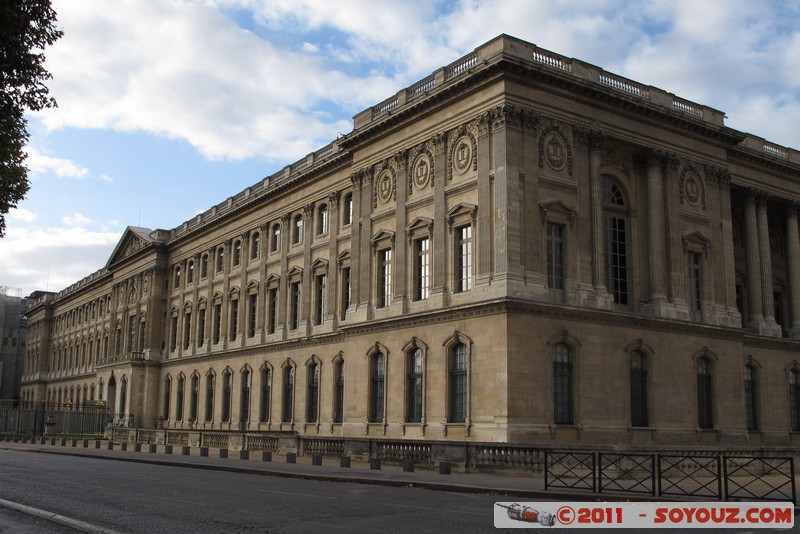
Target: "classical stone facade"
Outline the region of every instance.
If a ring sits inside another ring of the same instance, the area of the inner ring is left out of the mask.
[[[42,296],[30,312],[30,337],[22,398],[73,405],[90,400],[106,402],[119,425],[401,440],[641,445],[793,446],[800,437],[800,236],[800,153],[725,126],[722,112],[502,35],[354,118],[354,131],[170,231],[129,227],[104,268],[59,293]]]

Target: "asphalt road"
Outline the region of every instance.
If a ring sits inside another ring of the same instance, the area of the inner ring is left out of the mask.
[[[95,527],[82,532],[107,533],[228,533],[251,532],[267,533],[364,532],[398,533],[457,532],[461,534],[497,531],[493,527],[494,502],[523,502],[532,500],[511,495],[487,495],[428,490],[410,487],[394,487],[308,480],[110,460],[59,454],[0,450],[0,499],[51,512]],[[55,525],[0,508],[0,534],[76,532],[59,525]],[[784,532],[788,530],[720,529],[699,529],[692,532]],[[620,530],[600,528],[590,532],[612,533]],[[790,532],[800,532],[799,522]],[[539,527],[538,533],[548,531],[548,527]]]
[[[495,496],[454,493],[418,489],[300,480],[46,454],[0,451],[0,498],[56,513],[120,532],[135,533],[206,533],[273,532],[278,533],[307,532],[493,532],[493,503],[499,499]]]

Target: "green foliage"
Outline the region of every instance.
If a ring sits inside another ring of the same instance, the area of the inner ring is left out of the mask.
[[[55,43],[64,33],[55,27],[57,13],[52,9],[50,0],[1,0],[0,5],[0,238],[5,234],[5,215],[23,199],[29,188],[25,158],[24,146],[28,139],[27,124],[24,115],[25,109],[35,111],[56,106],[55,100],[49,96],[49,90],[45,84],[52,76],[44,67],[44,48]]]

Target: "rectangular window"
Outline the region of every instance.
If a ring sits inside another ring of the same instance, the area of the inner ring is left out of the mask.
[[[298,328],[299,323],[300,305],[300,282],[294,282],[290,284],[290,317],[289,326],[290,330],[294,330]]]
[[[351,283],[351,267],[343,267],[341,273],[342,285],[341,312],[340,317],[345,320],[347,310],[351,303],[352,290]]]
[[[555,345],[554,350],[553,370],[554,376],[554,422],[557,424],[573,424],[572,399],[572,366],[568,347],[561,343]]]
[[[388,307],[391,301],[392,255],[392,249],[384,249],[378,252],[378,262],[379,266],[378,281],[378,307]]]
[[[564,290],[564,226],[547,222],[547,284],[549,288],[553,289]]]
[[[422,300],[428,298],[429,293],[430,273],[430,241],[428,237],[417,239],[414,243],[415,265],[415,300]]]
[[[693,310],[696,311],[700,311],[702,298],[701,289],[701,275],[700,254],[691,252],[688,254],[690,303]]]
[[[268,292],[268,314],[267,331],[269,335],[275,333],[277,321],[278,303],[278,288],[270,288]]]
[[[146,322],[142,320],[139,325],[139,340],[138,351],[145,351],[145,340],[146,328],[145,330]],[[99,338],[96,349],[98,351],[95,357],[99,358]]]
[[[628,305],[628,299],[627,241],[626,228],[626,219],[617,217],[609,216],[606,219],[606,260],[608,289],[611,293],[616,304]]]
[[[470,224],[456,229],[455,273],[456,279],[456,291],[460,292],[469,291],[472,287],[472,228]]]
[[[239,316],[238,299],[232,299],[230,305],[230,328],[229,337],[231,341],[235,341],[237,337],[239,322],[238,323]]]
[[[256,325],[258,300],[258,295],[255,293],[248,295],[248,332],[247,336],[251,338],[255,336],[256,329]]]
[[[319,325],[323,323],[325,311],[325,301],[326,279],[326,275],[322,274],[315,277],[315,305],[314,324]]]
[[[137,316],[133,315],[129,316],[128,333],[128,352],[133,352],[136,348],[135,346],[136,336]]]

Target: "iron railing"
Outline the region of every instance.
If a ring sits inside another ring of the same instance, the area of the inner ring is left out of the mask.
[[[545,452],[545,490],[578,490],[600,493],[639,494],[660,497],[713,499],[718,500],[761,500],[797,502],[794,475],[794,457],[768,457],[736,453],[736,455],[691,453],[679,454],[613,453],[550,450]]]

